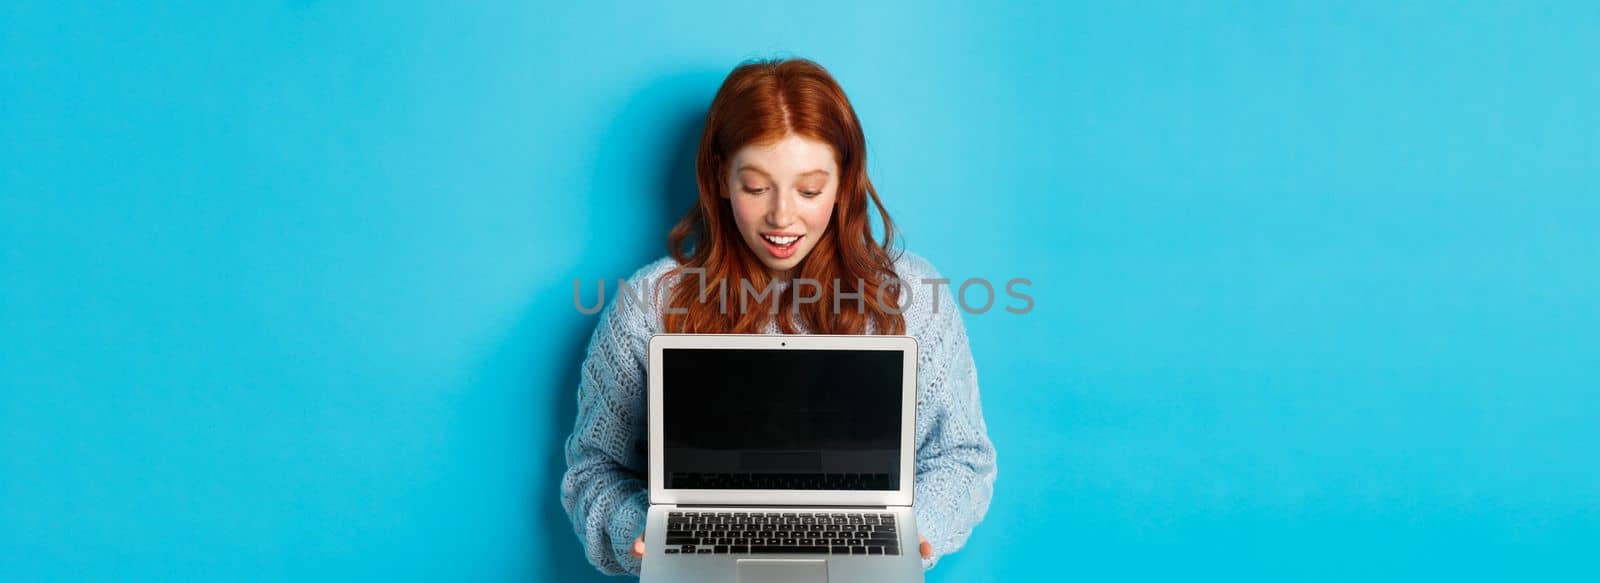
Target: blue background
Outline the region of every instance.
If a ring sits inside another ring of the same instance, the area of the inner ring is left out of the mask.
[[[1185,3],[1009,6],[832,3],[545,6],[506,2],[405,6],[390,2],[167,3],[118,7],[6,1],[0,13],[0,580],[596,580],[557,502],[561,441],[571,428],[577,366],[595,321],[572,308],[573,278],[619,278],[664,252],[664,233],[692,197],[692,151],[703,112],[723,74],[744,57],[801,54],[829,66],[849,92],[869,134],[872,175],[912,248],[954,279],[1030,277],[1035,311],[966,316],[1000,468],[992,510],[965,550],[942,561],[929,580],[1595,580],[1600,521],[1600,228],[1600,10],[1595,4]]]

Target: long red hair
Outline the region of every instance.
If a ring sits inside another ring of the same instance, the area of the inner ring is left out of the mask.
[[[671,286],[663,319],[664,331],[680,333],[761,333],[774,316],[782,333],[797,333],[796,323],[815,334],[865,334],[869,327],[876,334],[903,334],[906,328],[899,304],[900,282],[893,268],[893,224],[867,176],[864,132],[842,88],[823,67],[804,58],[745,62],[734,69],[721,85],[709,108],[696,159],[698,201],[669,233],[668,247],[678,265],[662,279]],[[836,200],[829,228],[792,272],[796,280],[809,279],[821,286],[820,301],[796,305],[794,288],[756,298],[771,282],[771,274],[740,236],[726,192],[733,155],[745,145],[771,143],[791,133],[831,145],[840,171]],[[884,231],[882,243],[874,238],[867,207],[869,200],[879,214]],[[835,293],[860,293],[860,300],[844,295],[836,313],[833,309]],[[742,298],[741,280],[758,292]],[[684,271],[691,268],[704,269],[704,278]]]

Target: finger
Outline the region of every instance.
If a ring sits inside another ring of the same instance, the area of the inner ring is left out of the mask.
[[[641,537],[635,540],[630,550],[631,554],[636,558],[643,558],[645,551],[645,545]]]
[[[931,559],[933,554],[931,545],[925,537],[919,536],[919,553],[923,559]]]

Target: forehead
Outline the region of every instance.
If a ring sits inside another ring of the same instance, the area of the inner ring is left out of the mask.
[[[747,170],[758,171],[775,176],[790,176],[822,170],[832,174],[837,170],[833,148],[825,142],[791,134],[777,141],[747,145],[735,153],[732,166],[733,171]]]

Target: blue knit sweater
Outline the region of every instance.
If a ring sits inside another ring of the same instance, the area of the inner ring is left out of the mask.
[[[575,426],[565,445],[568,468],[561,486],[562,502],[592,564],[606,574],[638,574],[641,563],[628,552],[634,539],[643,533],[648,502],[645,403],[649,337],[662,331],[661,316],[667,285],[660,285],[665,272],[678,264],[668,256],[639,269],[627,281],[642,301],[638,304],[618,294],[602,311],[582,365]],[[905,284],[901,297],[908,335],[915,337],[919,345],[914,514],[922,535],[930,541],[934,555],[923,564],[930,569],[941,555],[958,550],[987,511],[996,475],[995,453],[981,410],[976,371],[963,322],[948,285],[932,286],[921,281],[941,277],[927,261],[905,252],[894,266]],[[779,333],[774,322],[767,333]]]

